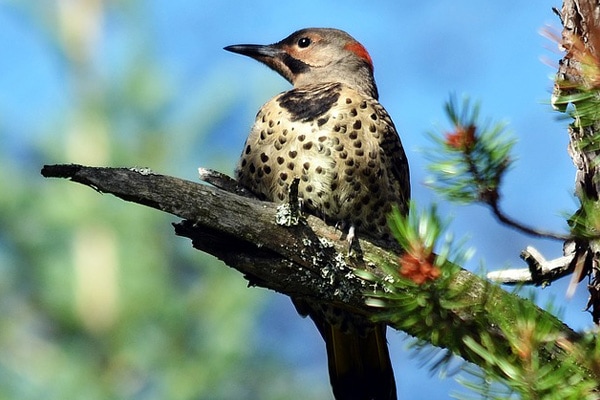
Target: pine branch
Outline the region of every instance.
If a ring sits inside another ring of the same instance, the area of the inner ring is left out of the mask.
[[[497,199],[486,202],[498,220],[504,224],[525,234],[535,237],[558,240],[563,240],[563,241],[571,239],[571,236],[548,231],[541,229],[532,227],[514,219],[503,212],[500,208]]]
[[[477,344],[483,346],[491,339],[497,346],[497,351],[507,357],[514,356],[514,349],[506,339],[510,337],[512,328],[525,312],[552,329],[547,342],[539,344],[540,363],[551,368],[562,366],[567,355],[559,341],[572,344],[580,340],[580,336],[552,315],[536,307],[533,303],[508,293],[461,268],[447,280],[444,287],[435,280],[427,288],[433,302],[438,292],[451,291],[455,294],[451,302],[432,309],[440,315],[421,316],[406,308],[422,303],[423,289],[417,285],[402,287],[401,294],[406,301],[394,305],[399,312],[413,312],[413,322],[399,321],[389,310],[367,305],[366,298],[381,293],[381,289],[370,285],[374,282],[360,278],[364,273],[385,279],[387,270],[398,268],[399,254],[365,240],[359,240],[359,250],[348,254],[347,242],[340,239],[340,232],[313,216],[305,216],[297,225],[287,226],[277,223],[278,207],[272,203],[264,202],[212,187],[139,169],[86,167],[78,165],[53,165],[42,168],[42,176],[69,179],[93,188],[101,193],[110,193],[124,200],[151,207],[184,219],[174,225],[176,234],[191,239],[194,247],[214,255],[242,273],[251,286],[262,286],[290,296],[315,298],[336,304],[353,312],[369,316],[460,356],[476,364],[485,366],[488,360],[479,352],[473,350]],[[574,367],[576,376],[589,376],[591,372],[583,367]]]
[[[567,241],[571,236],[546,231],[529,226],[507,215],[499,206],[500,194],[499,189],[505,173],[512,164],[511,150],[514,142],[505,132],[504,123],[486,124],[479,120],[479,104],[473,104],[466,96],[460,105],[452,95],[444,107],[453,129],[444,135],[430,134],[434,147],[427,152],[432,162],[427,168],[433,173],[429,183],[432,188],[451,201],[461,203],[479,203],[488,207],[500,222],[523,233],[537,237]]]

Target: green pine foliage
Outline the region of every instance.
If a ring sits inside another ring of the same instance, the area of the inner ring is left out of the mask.
[[[402,216],[396,209],[391,215],[389,224],[406,253],[398,258],[398,264],[385,266],[386,276],[380,277],[364,271],[356,271],[357,275],[373,284],[366,293],[368,304],[381,310],[376,319],[384,319],[416,336],[413,346],[426,364],[436,370],[445,371],[455,358],[453,354],[466,355],[469,360],[477,360],[477,366],[464,362],[458,379],[472,393],[454,395],[461,399],[483,398],[488,399],[596,399],[600,369],[600,349],[593,334],[584,335],[576,340],[564,337],[556,318],[540,317],[534,295],[527,299],[515,297],[505,299],[506,304],[489,304],[495,300],[494,292],[503,290],[491,283],[482,298],[470,296],[470,286],[456,285],[453,278],[460,269],[457,264],[462,264],[473,255],[463,241],[455,242],[447,231],[448,223],[441,220],[435,207],[419,211],[412,203],[409,217]],[[478,329],[474,330],[456,318],[457,310],[468,309],[468,315],[482,316]],[[421,279],[430,268],[438,268],[440,273]],[[421,265],[420,273],[413,268],[405,269],[404,263]],[[546,308],[551,314],[554,310],[550,303]],[[445,348],[436,350],[432,347],[441,345]],[[372,287],[381,288],[373,293]]]
[[[396,265],[386,266],[387,276],[380,278],[364,272],[358,273],[365,279],[376,282],[383,289],[374,293],[368,292],[368,303],[383,310],[382,315],[416,336],[414,346],[433,368],[447,368],[454,353],[465,355],[470,360],[477,360],[477,366],[465,362],[458,380],[472,393],[454,395],[462,399],[595,399],[599,397],[600,350],[594,334],[582,335],[579,339],[567,338],[558,330],[557,320],[541,318],[533,297],[526,299],[506,299],[509,303],[491,307],[492,292],[502,290],[490,283],[488,295],[478,299],[470,296],[468,286],[459,288],[453,284],[453,277],[472,253],[463,241],[456,244],[447,232],[448,224],[439,217],[435,207],[419,211],[412,203],[409,216],[404,217],[395,209],[390,218],[390,226],[404,252]],[[481,202],[496,207],[503,175],[511,163],[510,151],[514,142],[504,131],[503,124],[483,125],[479,122],[479,106],[465,99],[459,107],[452,97],[446,105],[446,111],[453,127],[453,131],[442,136],[431,135],[435,146],[427,152],[432,157],[430,185],[448,200],[464,203]],[[589,215],[598,216],[594,203],[590,202],[580,215],[572,218],[573,231],[596,237],[600,224]],[[465,329],[452,315],[457,310],[468,308],[470,313],[479,308],[484,316],[478,331]],[[439,345],[444,336],[444,352],[430,350]],[[504,309],[511,309],[511,313],[504,314]],[[547,309],[552,312],[552,304]]]
[[[514,141],[505,130],[505,124],[500,123],[490,124],[482,123],[479,119],[480,106],[471,102],[466,96],[459,105],[453,95],[445,105],[445,111],[452,125],[452,130],[443,136],[433,133],[429,134],[434,146],[424,152],[430,159],[429,169],[433,176],[427,181],[430,186],[449,200],[461,203],[482,202],[488,203],[497,201],[499,196],[498,191],[503,175],[511,165],[510,154]]]

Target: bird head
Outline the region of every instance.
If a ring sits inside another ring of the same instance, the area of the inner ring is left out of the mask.
[[[373,76],[373,66],[371,58],[365,47],[344,31],[328,28],[309,28],[297,31],[277,43],[266,45],[245,44],[226,46],[225,50],[251,57],[265,64],[280,74],[297,88],[310,84],[336,82],[344,83],[358,91],[374,98],[378,97],[377,89]]]

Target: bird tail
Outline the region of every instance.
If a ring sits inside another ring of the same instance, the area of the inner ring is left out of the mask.
[[[333,325],[325,323],[321,332],[326,343],[330,380],[336,400],[397,400],[395,380],[386,340],[386,325],[378,324],[360,334],[345,332]]]
[[[336,400],[397,400],[395,380],[386,339],[386,324],[374,324],[364,317],[346,311],[333,305],[315,302],[305,299],[291,298],[298,312],[303,316],[310,316],[318,329],[326,344],[330,382]]]

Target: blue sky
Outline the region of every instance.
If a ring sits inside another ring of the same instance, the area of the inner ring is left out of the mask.
[[[299,28],[313,26],[334,27],[346,30],[367,47],[374,61],[380,99],[396,123],[411,164],[414,200],[423,205],[442,201],[423,184],[427,176],[425,156],[421,150],[429,145],[425,132],[447,127],[442,105],[450,93],[467,94],[482,103],[482,115],[508,122],[517,142],[514,150],[515,164],[506,177],[501,205],[507,213],[531,225],[552,230],[565,229],[562,213],[573,211],[577,203],[571,195],[575,171],[566,152],[567,141],[566,124],[548,105],[554,70],[540,59],[559,60],[556,45],[538,34],[547,24],[558,30],[559,21],[550,8],[561,4],[548,1],[435,1],[322,2],[314,0],[295,2],[255,1],[251,2],[174,0],[168,1],[148,1],[136,26],[110,10],[104,22],[106,34],[95,56],[103,79],[116,76],[123,61],[140,46],[151,50],[164,77],[172,84],[177,107],[170,116],[174,120],[191,118],[198,104],[208,107],[215,104],[231,104],[232,110],[210,127],[207,142],[213,146],[210,152],[198,145],[194,164],[176,164],[169,173],[195,180],[195,166],[232,169],[255,114],[262,103],[290,86],[272,71],[254,61],[222,50],[223,46],[240,43],[273,43]],[[0,5],[0,101],[0,119],[9,151],[19,154],[36,141],[52,139],[47,122],[57,121],[68,111],[71,99],[63,89],[67,73],[45,31],[16,6]],[[458,238],[468,234],[477,253],[468,267],[478,269],[482,258],[488,270],[510,265],[524,267],[518,256],[523,247],[533,244],[549,258],[561,256],[561,243],[529,238],[497,224],[487,210],[478,206],[465,207],[442,204],[440,210],[454,219],[452,230]],[[439,380],[422,369],[401,350],[406,343],[401,334],[389,333],[401,397],[409,399],[431,398],[431,389],[447,394],[453,379]],[[582,312],[587,296],[581,287],[571,301],[564,298],[566,282],[557,282],[540,295],[542,305],[549,296],[565,307],[565,321],[578,330],[591,325],[589,315]],[[307,321],[293,326],[309,335],[309,353],[321,358],[320,339]],[[272,310],[290,315],[294,312],[287,299],[273,294]],[[219,87],[217,98],[202,98],[204,93]],[[277,345],[278,336],[265,339],[265,345]],[[132,160],[132,165],[148,165],[144,160]]]

